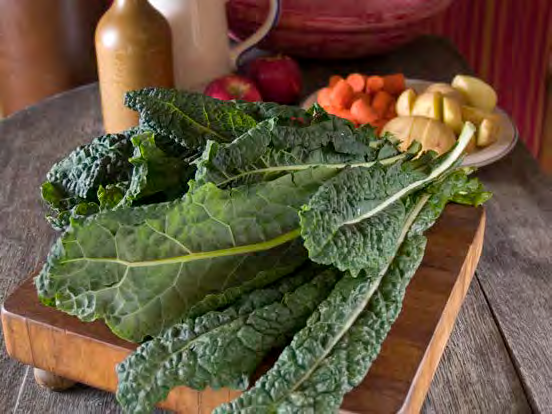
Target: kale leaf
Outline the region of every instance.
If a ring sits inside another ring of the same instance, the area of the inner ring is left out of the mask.
[[[173,200],[186,193],[188,182],[196,169],[181,156],[174,156],[161,150],[156,139],[157,135],[151,131],[146,131],[131,138],[134,149],[133,157],[128,160],[133,166],[132,174],[128,188],[120,202],[124,205],[131,206],[136,199],[142,201],[156,194],[156,201],[164,201]],[[159,193],[163,193],[163,197],[159,199]]]
[[[270,350],[286,345],[291,336],[304,325],[308,317],[327,296],[340,276],[339,272],[308,264],[295,274],[287,277],[273,285],[242,296],[232,305],[222,311],[213,311],[174,326],[162,335],[144,344],[118,367],[119,382],[117,398],[127,412],[140,413],[150,412],[156,403],[166,398],[171,388],[182,385],[201,390],[208,386],[214,388],[227,387],[244,390],[248,385],[249,377]]]
[[[47,175],[47,180],[41,187],[42,197],[50,209],[50,214],[47,218],[56,230],[65,230],[70,223],[71,218],[90,216],[101,211],[133,205],[147,204],[173,200],[185,194],[188,180],[194,175],[193,153],[164,136],[148,130],[134,128],[119,134],[110,134],[96,138],[89,144],[79,147],[59,162],[54,165]]]
[[[379,139],[371,128],[356,128],[346,121],[332,118],[305,126],[294,127],[280,125],[275,117],[261,122],[231,143],[226,144],[209,141],[203,154],[196,161],[198,169],[195,180],[199,183],[212,182],[220,186],[235,186],[273,179],[290,172],[319,167],[342,169],[347,165],[369,167],[377,162],[390,163],[400,159],[407,159],[413,156],[421,149],[415,144],[408,153],[399,154],[396,143],[388,139]]]
[[[53,246],[44,267],[35,281],[41,301],[87,321],[102,318],[118,336],[137,342],[156,335],[119,366],[119,400],[128,411],[147,412],[175,386],[245,388],[254,370],[270,349],[288,344],[273,367],[238,399],[217,409],[217,413],[336,412],[345,394],[362,381],[400,311],[406,287],[422,259],[426,241],[423,233],[434,224],[449,201],[478,206],[490,197],[477,180],[467,176],[472,171],[458,168],[475,128],[467,122],[455,147],[442,156],[422,152],[418,143],[401,153],[393,136],[378,137],[371,126],[356,127],[350,122],[330,115],[317,105],[308,110],[274,104],[219,101],[199,94],[150,88],[127,94],[126,104],[140,113],[140,127],[122,133],[100,137],[75,151],[51,169],[41,193],[53,211],[52,225],[66,230]]]
[[[157,334],[177,322],[202,301],[224,305],[219,295],[215,301],[209,295],[224,293],[223,298],[228,301],[245,291],[269,283],[291,271],[307,258],[300,239],[298,209],[334,171],[311,169],[265,183],[223,191],[211,183],[191,190],[184,199],[168,203],[106,211],[86,219],[72,220],[70,227],[54,245],[44,267],[36,280],[39,294],[43,301],[87,321],[103,317],[114,332],[125,339],[140,341],[146,336]]]
[[[270,413],[277,412],[300,413],[304,412],[333,413],[339,408],[345,395],[363,380],[400,312],[406,288],[422,260],[426,243],[423,232],[433,225],[448,201],[453,200],[456,194],[468,191],[476,186],[477,180],[469,179],[461,169],[434,185],[431,192],[423,190],[409,196],[402,202],[408,211],[396,241],[393,254],[377,268],[366,269],[357,277],[347,276],[339,281],[332,292],[308,320],[305,328],[298,333],[273,366],[254,386],[231,403],[223,405],[216,410],[215,414],[234,413]]]
[[[177,143],[189,149],[202,149],[208,139],[220,142],[230,142],[235,138],[245,133],[257,123],[253,118],[237,108],[233,102],[222,101],[197,93],[155,88],[147,88],[137,91],[128,92],[125,99],[125,104],[130,108],[139,112],[141,125],[162,135],[166,135]]]
[[[53,166],[46,176],[47,180],[41,187],[42,197],[50,209],[50,214],[47,218],[56,230],[62,230],[68,225],[71,217],[91,215],[97,213],[100,209],[97,194],[100,187],[104,188],[112,184],[128,183],[132,172],[132,166],[129,161],[133,148],[130,138],[132,132],[120,134],[110,134],[98,137],[89,144],[79,147]]]
[[[333,178],[325,182],[300,213],[303,239],[311,260],[323,264],[332,265],[343,271],[350,271],[354,277],[363,269],[371,268],[378,269],[382,263],[386,262],[395,249],[396,240],[400,233],[401,226],[406,216],[406,207],[400,200],[440,178],[457,165],[466,146],[473,133],[473,128],[467,127],[452,150],[438,158],[429,153],[410,161],[399,160],[390,165],[377,164],[370,168],[346,168]]]

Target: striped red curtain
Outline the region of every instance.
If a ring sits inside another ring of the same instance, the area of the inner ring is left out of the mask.
[[[540,151],[545,101],[545,86],[548,63],[552,49],[552,0],[455,0],[446,12],[430,23],[430,32],[448,37],[458,48],[475,70],[477,74],[495,87],[499,95],[499,104],[511,114],[520,131],[521,138],[536,157]]]

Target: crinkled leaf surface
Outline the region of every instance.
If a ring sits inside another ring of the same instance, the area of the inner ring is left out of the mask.
[[[423,232],[432,226],[450,200],[457,194],[480,188],[476,180],[467,178],[464,171],[457,171],[431,186],[431,192],[420,192],[410,196],[410,202],[406,202],[409,212],[398,239],[394,254],[379,272],[368,271],[355,278],[348,276],[339,281],[334,290],[307,322],[307,326],[297,334],[270,371],[257,382],[254,387],[231,403],[220,407],[215,413],[272,413],[276,412],[295,413],[311,412],[316,413],[334,413],[341,405],[344,395],[361,382],[366,375],[393,323],[399,315],[407,285],[422,260],[426,242]]]
[[[131,205],[133,201],[146,198],[155,194],[164,193],[165,199],[171,200],[186,193],[187,183],[195,170],[184,158],[168,154],[160,149],[158,146],[155,132],[148,131],[137,135],[132,138],[134,149],[133,157],[129,160],[133,167],[132,175],[129,186],[122,201],[122,205]]]
[[[124,182],[123,183],[113,184],[109,184],[104,187],[102,186],[98,189],[97,196],[99,203],[100,210],[110,210],[116,208],[123,199],[128,187],[128,183]]]
[[[408,239],[404,242],[377,289],[371,298],[367,306],[329,355],[310,377],[294,393],[293,400],[283,404],[284,408],[290,403],[289,409],[293,411],[302,412],[303,407],[313,407],[315,413],[333,413],[341,406],[344,395],[360,384],[366,375],[381,349],[382,344],[401,310],[406,288],[421,262],[425,251],[426,241],[423,236],[416,236]],[[322,382],[326,377],[328,382]]]
[[[125,339],[139,341],[148,335],[155,335],[182,319],[191,308],[210,294],[258,287],[261,282],[266,284],[288,273],[306,259],[299,237],[297,210],[333,171],[307,170],[272,182],[222,191],[210,183],[190,193],[182,201],[104,212],[85,220],[74,220],[68,230],[54,245],[45,265],[36,281],[39,294],[46,303],[54,302],[56,307],[85,320],[104,318],[114,332]]]
[[[472,135],[473,131],[460,138],[453,150],[436,159],[430,153],[414,160],[397,162],[386,166],[378,163],[371,168],[348,168],[342,171],[335,177],[327,181],[310,200],[300,213],[301,219],[302,234],[310,259],[318,263],[332,265],[343,271],[350,271],[354,277],[363,269],[378,269],[393,253],[405,214],[404,205],[399,201],[437,179],[458,163],[464,149]]]
[[[307,326],[296,335],[290,345],[284,350],[275,364],[252,388],[230,404],[221,406],[215,413],[266,413],[281,412],[300,413],[305,411],[330,413],[337,409],[345,392],[344,385],[348,385],[350,371],[353,379],[364,378],[357,373],[363,368],[359,364],[361,360],[377,354],[382,343],[392,322],[387,314],[374,319],[374,327],[363,323],[365,338],[360,335],[362,342],[349,350],[347,344],[351,329],[358,323],[366,322],[362,319],[371,301],[378,299],[385,286],[381,281],[389,277],[389,272],[393,273],[395,261],[405,262],[410,277],[417,268],[423,255],[423,246],[418,260],[414,261],[402,254],[401,247],[412,224],[429,198],[423,195],[411,209],[407,219],[402,224],[401,235],[396,245],[393,257],[376,272],[366,272],[356,278],[347,275],[338,283],[332,292],[307,321]],[[397,296],[396,292],[390,294]]]
[[[86,199],[95,196],[99,186],[129,180],[132,167],[128,160],[134,151],[128,134],[108,134],[95,139],[89,144],[79,147],[66,157],[54,165],[47,175],[47,181],[53,184],[65,197],[72,196]],[[50,202],[55,206],[55,200],[45,199]]]
[[[372,165],[378,160],[392,162],[400,158],[411,158],[415,153],[407,153],[400,155],[395,143],[386,139],[378,139],[371,128],[357,128],[334,117],[302,127],[280,126],[275,118],[263,121],[230,144],[209,142],[202,156],[196,161],[198,168],[196,179],[199,183],[212,182],[218,185],[228,185],[232,186],[269,180],[291,171],[296,171],[319,166],[341,169],[350,164],[367,167]]]
[[[133,354],[118,366],[119,383],[117,398],[128,413],[149,413],[156,403],[166,398],[171,388],[182,385],[197,389],[226,387],[243,389],[247,387],[249,378],[267,353],[273,348],[283,346],[296,331],[304,326],[306,320],[319,304],[330,292],[340,275],[334,270],[325,270],[319,266],[307,265],[294,275],[286,277],[281,281],[264,289],[259,289],[239,298],[237,302],[223,311],[214,311],[174,326],[161,336],[145,343]]]
[[[98,212],[124,206],[169,201],[182,196],[187,188],[187,182],[195,171],[195,166],[190,163],[198,151],[190,151],[166,137],[141,128],[133,128],[120,134],[108,135],[97,138],[87,145],[78,148],[54,166],[48,174],[46,182],[41,187],[42,197],[48,204],[53,213],[47,218],[56,229],[63,230],[69,225],[70,218],[92,215]]]
[[[78,210],[82,213],[86,210],[90,215],[100,210],[96,194],[100,187],[122,182],[127,182],[131,174],[132,166],[128,160],[133,151],[129,133],[121,134],[109,134],[96,138],[89,144],[77,148],[66,157],[55,164],[47,174],[47,180],[41,187],[42,198],[51,210],[51,215],[47,218],[55,229],[63,229],[68,225],[70,217]],[[97,205],[93,208],[89,205],[93,203]]]
[[[137,91],[128,92],[125,99],[125,104],[130,108],[139,112],[141,125],[163,135],[167,136],[181,145],[189,149],[202,149],[208,139],[220,142],[228,142],[245,133],[257,123],[255,119],[238,109],[233,102],[218,100],[201,94],[174,90],[155,88],[147,88]]]
[[[259,122],[270,119],[276,118],[279,124],[290,125],[307,124],[311,122],[313,118],[312,112],[308,111],[296,106],[288,106],[270,102],[256,102],[236,101],[235,103],[236,107]]]

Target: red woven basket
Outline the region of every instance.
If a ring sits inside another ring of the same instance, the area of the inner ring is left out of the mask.
[[[277,26],[260,46],[267,49],[280,51],[291,55],[321,58],[353,58],[387,51],[411,40],[422,33],[427,21],[450,5],[451,0],[282,0],[282,13]],[[229,0],[228,5],[228,17],[231,34],[235,39],[242,39],[253,33],[264,20],[268,9],[268,0]]]

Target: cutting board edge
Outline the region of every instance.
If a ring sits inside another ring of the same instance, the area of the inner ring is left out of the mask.
[[[116,388],[116,382],[110,381],[108,385],[104,383],[83,378],[75,373],[62,370],[57,366],[53,370],[51,364],[44,363],[33,357],[33,341],[31,337],[36,338],[29,329],[54,329],[59,336],[86,339],[91,339],[102,346],[102,341],[91,338],[66,330],[55,325],[49,325],[33,315],[27,320],[22,316],[12,312],[5,306],[9,301],[9,296],[2,307],[2,318],[6,339],[6,345],[9,355],[23,363],[61,375],[69,379],[89,385],[112,393]],[[202,392],[194,391],[183,387],[179,387],[170,393],[168,399],[159,405],[162,408],[174,409],[174,407],[179,407],[178,412],[194,412],[205,414],[214,407],[238,395],[239,392],[228,390],[213,391],[208,389]],[[462,265],[459,275],[466,271],[468,261],[473,262],[473,268],[471,272],[468,271],[468,277],[458,277],[453,288],[450,292],[446,307],[448,309],[450,298],[458,289],[459,284],[463,286],[459,305],[452,315],[452,324],[453,325],[474,273],[481,252],[485,223],[485,212],[484,208],[472,209],[477,212],[472,220],[478,220],[478,226],[473,225],[474,230],[472,239]],[[410,390],[403,401],[400,412],[418,412],[430,385],[433,376],[449,337],[452,327],[451,326],[442,342],[442,348],[430,369],[424,375],[430,377],[424,390],[416,398],[412,395],[412,391],[420,377],[421,365],[426,361],[426,357],[433,345],[433,338],[425,350],[423,358],[415,374]],[[18,343],[16,348],[9,329],[5,329],[11,322],[15,321],[25,333],[25,340]],[[131,351],[110,342],[109,346],[119,348],[119,358]],[[442,314],[432,336],[436,336],[438,328],[443,322],[444,318]],[[353,411],[342,408],[341,413],[356,414],[363,411]],[[27,345],[26,353],[18,349],[24,341]],[[17,312],[22,310],[15,305]],[[463,217],[465,211],[459,214]],[[184,388],[184,392],[178,390]]]
[[[406,396],[404,404],[399,411],[400,414],[413,414],[420,413],[428,391],[457,319],[459,313],[473,279],[482,253],[486,224],[486,210],[482,208],[481,220],[468,254],[460,272],[462,276],[458,278],[453,289],[430,342],[423,357],[418,370],[413,381],[413,385]]]

